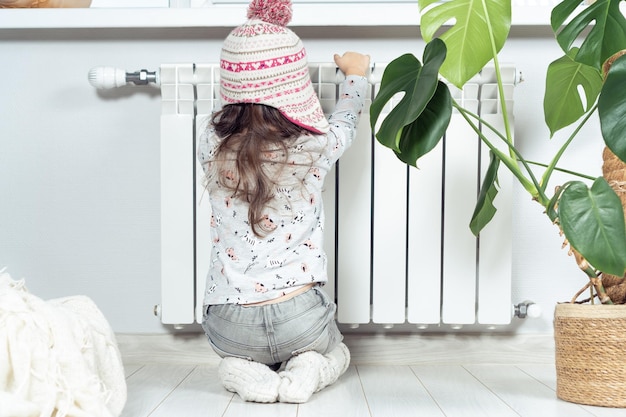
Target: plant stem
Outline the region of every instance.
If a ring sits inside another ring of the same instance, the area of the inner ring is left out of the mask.
[[[509,157],[515,160],[514,149],[512,146],[513,142],[506,103],[503,86],[500,67],[498,57],[498,50],[495,43],[494,34],[493,36],[494,30],[490,18],[490,14],[487,9],[487,3],[483,0],[482,3],[483,11],[486,18],[486,23],[488,27],[488,31],[491,49],[492,49],[492,57],[495,69],[499,97],[497,97],[500,104],[505,131],[506,141],[509,146]]]
[[[572,304],[576,303],[578,298],[582,293],[588,289],[590,289],[591,295],[591,302],[593,305],[593,288],[591,284],[591,281],[588,281],[585,286],[578,291],[577,292],[573,297],[570,302]]]
[[[545,171],[542,177],[541,182],[541,190],[545,191],[551,175],[556,168],[556,165],[561,157],[564,153],[567,148],[582,128],[586,123],[597,108],[597,102],[585,116],[578,125],[566,141],[561,147],[552,160]]]
[[[571,247],[571,252],[572,252],[576,260],[578,266],[588,277],[590,281],[592,287],[594,288],[599,299],[602,304],[613,304],[612,300],[607,294],[604,287],[598,271],[591,267],[587,261],[578,251]],[[591,298],[593,304],[593,292],[592,291]]]
[[[577,172],[562,168],[556,167],[552,168],[556,171],[579,177],[585,179],[590,180],[592,181],[596,179],[596,177],[589,175]],[[530,165],[534,165],[546,168],[548,167],[548,164],[543,163],[534,161],[530,161],[526,160],[525,162]]]
[[[532,197],[540,202],[545,207],[548,203],[549,199],[543,194],[539,193],[539,184],[537,180],[521,155],[513,145],[494,127],[485,121],[479,116],[460,106],[457,102],[453,100],[453,107],[456,108],[466,121],[480,138],[511,172],[517,178],[520,183]],[[506,155],[497,147],[489,141],[483,133],[470,119],[471,116],[483,125],[487,127],[506,143],[510,153],[514,155],[513,158]],[[530,180],[524,175],[517,164],[519,162],[524,166],[530,177]]]
[[[506,141],[509,146],[509,156],[515,160],[515,156],[513,144],[513,138],[511,132],[508,110],[507,109],[502,80],[500,67],[497,56],[497,53],[494,52],[493,60],[495,68],[498,90],[498,102],[500,103],[506,139]],[[493,38],[492,40],[492,46],[495,52],[495,45],[493,45]]]
[[[595,289],[598,296],[602,304],[613,304],[613,303],[609,296],[607,295],[603,285],[601,279],[596,276],[594,278],[590,278],[592,284]]]

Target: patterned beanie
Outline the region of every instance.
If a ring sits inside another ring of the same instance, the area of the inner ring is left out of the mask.
[[[223,43],[220,60],[220,88],[222,104],[249,103],[263,104],[276,108],[288,119],[294,123],[316,133],[325,133],[329,131],[329,125],[310,79],[305,48],[297,35],[285,26],[290,22],[292,14],[291,0],[251,0],[247,14],[248,20],[242,25],[232,30]]]

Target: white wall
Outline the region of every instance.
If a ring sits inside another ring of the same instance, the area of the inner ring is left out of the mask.
[[[89,69],[99,65],[115,66],[129,70],[154,69],[166,62],[215,62],[227,29],[0,29],[0,78],[3,86],[0,98],[0,268],[5,266],[14,278],[25,278],[30,291],[45,299],[76,294],[87,294],[99,305],[116,332],[169,332],[151,312],[160,299],[159,264],[159,131],[160,99],[158,90],[144,87],[124,88],[99,94],[86,80]],[[557,231],[541,213],[541,207],[518,189],[516,194],[513,301],[534,300],[545,309],[541,319],[515,323],[519,332],[551,332],[553,303],[567,299],[587,281],[561,247]],[[516,135],[523,151],[529,158],[547,162],[541,154],[559,144],[559,139],[548,140],[542,112],[545,67],[559,53],[550,33],[543,27],[517,28],[501,56],[501,61],[514,62],[526,78],[515,90]],[[351,49],[370,53],[373,61],[386,62],[407,51],[421,58],[423,43],[419,40],[417,28],[334,28],[295,28],[306,44],[310,61],[330,61],[333,53]],[[589,129],[589,144],[575,143],[564,165],[599,175],[601,146],[595,130]]]

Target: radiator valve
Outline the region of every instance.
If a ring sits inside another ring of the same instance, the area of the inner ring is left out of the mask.
[[[528,300],[515,305],[514,306],[514,316],[523,319],[527,317],[532,318],[537,318],[541,316],[541,310],[540,306],[533,302]]]
[[[118,68],[108,67],[95,67],[90,70],[88,74],[88,79],[91,85],[98,89],[109,89],[124,86],[129,84],[140,85],[159,85],[160,81],[158,72],[156,71],[151,72],[144,69],[134,72],[127,72],[124,70]]]

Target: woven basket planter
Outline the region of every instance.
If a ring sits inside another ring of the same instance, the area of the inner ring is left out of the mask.
[[[555,311],[554,329],[555,333],[557,388],[557,397],[563,400],[580,404],[610,407],[626,407],[626,305],[557,304]]]

